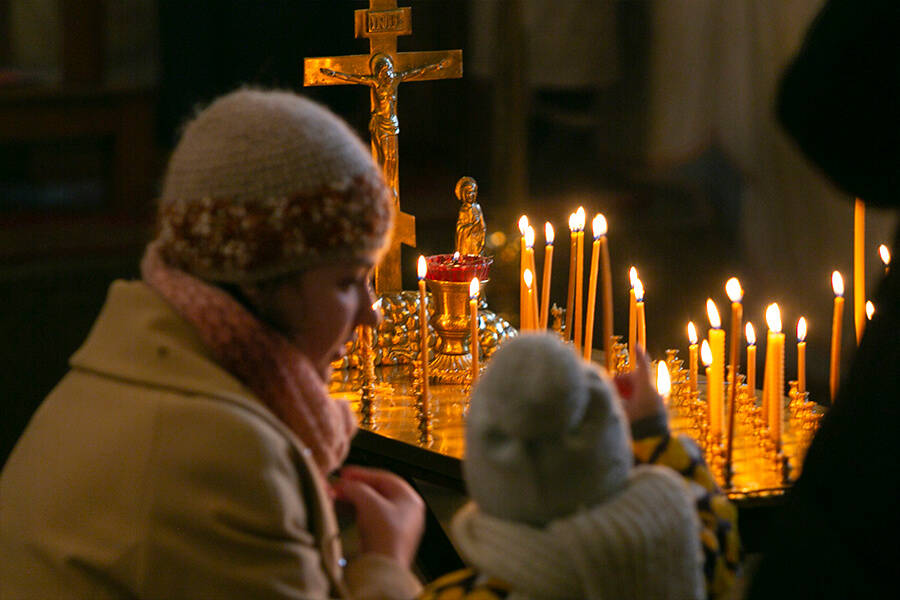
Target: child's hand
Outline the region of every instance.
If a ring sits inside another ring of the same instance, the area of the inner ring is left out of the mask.
[[[657,391],[652,378],[649,358],[642,347],[636,346],[636,369],[618,375],[613,379],[622,399],[622,405],[630,423],[634,423],[645,418],[668,414],[662,397]]]

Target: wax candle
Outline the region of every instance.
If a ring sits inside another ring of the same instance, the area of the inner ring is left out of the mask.
[[[671,380],[667,365],[665,361],[661,360],[657,362],[657,374],[656,383],[658,392],[662,397],[666,405],[668,405],[669,397],[671,389]]]
[[[603,320],[603,345],[607,367],[610,373],[615,372],[615,357],[613,356],[612,345],[614,333],[613,320],[613,302],[611,266],[607,236],[608,225],[606,218],[601,214],[597,216],[602,217],[601,226],[600,246],[603,295],[603,306],[602,310]]]
[[[885,245],[880,245],[879,249],[879,253],[885,267],[885,275],[888,275],[891,256],[889,250]]]
[[[593,345],[593,335],[596,301],[596,292],[599,269],[600,243],[601,231],[605,222],[602,215],[598,214],[592,222],[592,227],[593,239],[589,278],[588,298],[583,354],[585,360],[591,360]]]
[[[707,424],[709,424],[710,416],[709,407],[709,400],[711,393],[711,382],[712,380],[710,371],[713,360],[712,353],[708,340],[703,340],[701,344],[700,351],[701,361],[705,369],[707,389]]]
[[[569,274],[565,320],[565,339],[569,341],[573,341],[574,309],[574,298],[576,271],[577,239],[578,217],[576,213],[572,213],[569,218],[568,222],[570,233],[570,255]]]
[[[830,393],[832,404],[835,399],[840,377],[840,362],[841,340],[844,300],[843,296],[844,290],[842,277],[838,271],[834,271],[832,275],[832,285],[835,296],[834,301],[831,350],[830,377]]]
[[[576,353],[580,350],[582,343],[583,309],[583,287],[584,253],[583,248],[585,220],[585,211],[583,207],[579,207],[576,213],[578,216],[578,230],[576,236],[576,271],[575,294],[575,315],[574,344]]]
[[[532,300],[533,290],[533,275],[530,269],[526,269],[523,276],[523,280],[526,290],[526,301],[523,306],[525,311],[522,318],[525,325],[523,325],[523,330],[534,330],[534,325],[533,304]]]
[[[857,345],[860,342],[865,325],[865,239],[865,206],[862,200],[857,198],[855,202],[854,220],[854,319]]]
[[[428,334],[427,311],[427,300],[425,278],[427,274],[427,263],[425,257],[420,255],[417,266],[419,299],[420,352],[420,356],[422,376],[423,381],[422,386],[422,405],[424,414],[428,416],[430,409],[429,389],[428,352]]]
[[[635,297],[636,321],[636,334],[637,344],[646,350],[646,325],[644,299],[644,289],[641,280],[637,278],[634,285]]]
[[[708,336],[712,360],[707,370],[708,386],[708,397],[710,433],[715,437],[720,437],[723,433],[724,409],[724,373],[725,333],[721,326],[721,322],[718,311],[712,299],[707,299],[707,311],[711,327],[708,332]]]
[[[737,387],[740,364],[740,356],[739,351],[741,334],[743,322],[741,300],[742,302],[743,290],[738,279],[733,277],[726,282],[726,292],[731,302],[731,330],[730,353],[729,361],[731,366],[730,375],[730,389],[727,412],[728,416],[728,422],[726,452],[726,465],[731,465],[734,431],[734,423],[736,408]]]
[[[539,316],[537,285],[537,276],[535,256],[534,251],[535,233],[533,227],[529,225],[526,228],[526,246],[528,261],[527,268],[531,270],[533,277],[533,292],[531,296],[531,303],[532,301],[531,312],[532,318],[531,329],[537,329]]]
[[[469,291],[470,333],[471,371],[471,376],[472,386],[476,382],[479,372],[479,358],[480,350],[478,320],[478,310],[477,305],[480,283],[477,277],[473,277],[470,283]]]
[[[636,268],[632,266],[629,271],[629,277],[631,286],[629,296],[629,327],[628,350],[628,361],[630,368],[634,368],[636,358],[635,351],[637,340],[636,305],[635,288],[636,282],[638,278]]]
[[[687,327],[689,342],[689,380],[690,392],[696,392],[698,388],[698,339],[695,326],[691,320]]]
[[[549,302],[552,264],[555,236],[553,227],[549,222],[545,222],[545,247],[543,277],[543,285],[542,296],[540,305],[541,309],[539,327],[542,331],[548,329]]]
[[[745,333],[747,341],[747,388],[751,398],[755,398],[756,388],[756,335],[752,323],[746,322]]]
[[[768,328],[767,345],[766,349],[767,357],[767,372],[765,376],[768,387],[768,398],[766,402],[768,414],[768,422],[771,439],[776,444],[776,448],[780,448],[781,444],[783,417],[784,373],[784,333],[782,333],[782,323],[778,305],[774,303],[766,309],[766,317]]]
[[[807,324],[804,317],[800,317],[797,324],[797,348],[798,370],[798,392],[802,393],[806,391],[806,346]]]
[[[518,222],[518,226],[520,233],[520,273],[519,277],[520,285],[520,328],[525,329],[524,315],[526,311],[525,303],[526,297],[526,292],[523,277],[525,271],[528,267],[528,263],[526,239],[526,233],[529,222],[526,215],[522,215]]]

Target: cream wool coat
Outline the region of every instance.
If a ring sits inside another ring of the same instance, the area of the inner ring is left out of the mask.
[[[71,370],[39,408],[0,474],[0,595],[3,599],[202,598],[412,598],[420,585],[409,570],[386,557],[365,554],[341,568],[341,548],[335,514],[307,450],[297,437],[235,379],[217,365],[193,328],[150,288],[140,282],[116,282],[84,346],[71,358]]]

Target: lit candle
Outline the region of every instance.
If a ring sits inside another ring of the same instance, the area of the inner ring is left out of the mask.
[[[723,432],[724,410],[724,374],[725,332],[721,327],[721,322],[718,311],[712,299],[707,299],[707,311],[711,327],[708,332],[708,336],[712,359],[707,371],[708,399],[710,432],[714,437],[720,437]]]
[[[784,333],[782,333],[782,323],[778,305],[774,303],[766,309],[766,319],[769,331],[768,331],[766,352],[767,356],[764,393],[769,395],[766,401],[768,422],[771,437],[777,448],[781,448],[781,438],[783,418],[784,370]]]
[[[536,290],[537,279],[536,264],[534,252],[535,233],[533,227],[529,225],[526,228],[526,233],[525,237],[526,243],[526,249],[528,260],[527,268],[531,270],[534,280],[534,290],[531,296],[531,303],[532,301],[531,312],[532,318],[531,329],[538,329],[538,323],[539,314],[538,303],[538,294]]]
[[[866,312],[867,320],[871,320],[873,317],[875,312],[875,308],[874,304],[870,301],[866,301]]]
[[[865,216],[865,206],[862,200],[858,198],[855,200],[854,221],[854,318],[857,345],[860,342],[865,325]]]
[[[591,360],[593,345],[593,335],[596,301],[596,292],[599,267],[600,243],[600,237],[605,231],[605,220],[602,215],[598,214],[592,222],[592,228],[593,238],[589,280],[588,299],[583,354],[585,360]]]
[[[528,266],[526,238],[526,233],[529,222],[527,216],[522,215],[518,222],[518,227],[521,235],[520,240],[520,274],[519,278],[520,284],[520,329],[526,328],[524,315],[526,311],[525,303],[526,297],[526,291],[524,285],[523,275]]]
[[[671,388],[671,380],[666,362],[660,359],[657,364],[657,391],[662,397],[667,406]]]
[[[555,236],[553,227],[549,222],[545,222],[545,247],[543,277],[543,286],[541,302],[541,308],[539,328],[542,330],[546,330],[548,326],[549,302],[552,262]]]
[[[707,388],[707,403],[708,415],[707,422],[709,422],[709,400],[711,392],[711,383],[712,379],[710,375],[711,366],[713,361],[711,349],[708,340],[702,340],[700,351],[701,360],[705,368]]]
[[[730,389],[728,409],[728,422],[726,452],[726,464],[731,466],[734,431],[734,423],[736,408],[736,401],[738,377],[740,362],[739,346],[743,322],[742,311],[742,302],[743,291],[737,278],[732,277],[726,283],[726,292],[731,302],[731,324],[730,363],[731,367],[730,378]]]
[[[693,322],[689,322],[687,329],[689,340],[689,378],[690,392],[696,392],[698,388],[697,382],[698,378],[698,340],[696,330]]]
[[[569,218],[568,222],[570,233],[570,256],[569,275],[565,321],[565,339],[569,341],[573,340],[574,308],[574,298],[576,271],[577,237],[577,231],[578,217],[576,213],[572,213]]]
[[[879,249],[879,253],[885,267],[885,276],[889,272],[889,268],[891,257],[889,250],[885,245],[880,245]]]
[[[579,207],[576,212],[578,220],[578,230],[576,236],[576,270],[575,293],[575,314],[574,345],[577,353],[581,347],[582,343],[583,309],[583,272],[584,268],[583,261],[583,251],[585,218],[585,211],[583,207]]]
[[[477,301],[479,292],[480,284],[477,277],[473,277],[470,283],[469,291],[470,327],[470,332],[471,366],[472,386],[476,382],[479,372],[479,360],[480,348],[478,332],[478,314]]]
[[[641,281],[638,277],[635,281],[634,291],[635,295],[636,323],[636,331],[637,343],[646,351],[646,325],[644,299],[644,289]]]
[[[629,327],[628,350],[628,362],[631,368],[634,368],[636,357],[635,350],[637,339],[636,305],[635,288],[636,282],[638,278],[636,269],[633,265],[629,271],[630,282],[631,286],[629,296]]]
[[[756,335],[752,323],[747,322],[745,329],[745,333],[747,341],[747,388],[751,398],[755,398],[756,386]]]
[[[603,292],[603,345],[608,371],[613,374],[615,367],[615,360],[612,349],[612,342],[614,333],[613,322],[613,304],[612,285],[611,266],[607,236],[608,225],[605,217],[601,214],[597,216],[602,218],[600,239],[601,265]]]
[[[798,375],[798,392],[802,393],[806,391],[806,346],[807,324],[804,317],[800,317],[797,324],[797,339]]]
[[[524,314],[521,316],[524,324],[522,328],[524,330],[529,330],[534,329],[533,303],[532,299],[533,291],[532,287],[533,283],[533,275],[530,269],[526,269],[523,276],[523,280],[526,290],[526,301],[523,306]]]
[[[842,277],[838,271],[834,271],[832,275],[832,285],[835,296],[834,301],[831,352],[830,377],[830,392],[832,404],[834,402],[840,377],[840,364],[841,340],[844,300],[843,296],[844,290]]]
[[[427,263],[425,257],[420,255],[417,266],[418,276],[419,302],[420,346],[420,356],[422,376],[423,381],[422,388],[422,401],[423,411],[425,415],[429,415],[429,382],[428,359],[428,335],[427,312],[427,302],[425,278],[427,274]]]

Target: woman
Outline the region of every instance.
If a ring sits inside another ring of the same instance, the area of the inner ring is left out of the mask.
[[[166,170],[158,212],[158,231],[141,264],[142,281],[115,282],[87,341],[71,360],[71,370],[43,403],[11,455],[0,477],[0,596],[7,598],[244,598],[410,598],[421,589],[410,568],[423,529],[425,504],[405,482],[386,472],[350,466],[328,482],[347,454],[357,421],[347,405],[327,396],[331,362],[341,357],[358,324],[377,325],[369,276],[389,240],[393,221],[391,193],[366,148],[346,124],[322,106],[289,92],[243,89],[217,100],[188,124]],[[343,560],[333,501],[345,502],[355,509],[360,555]]]

